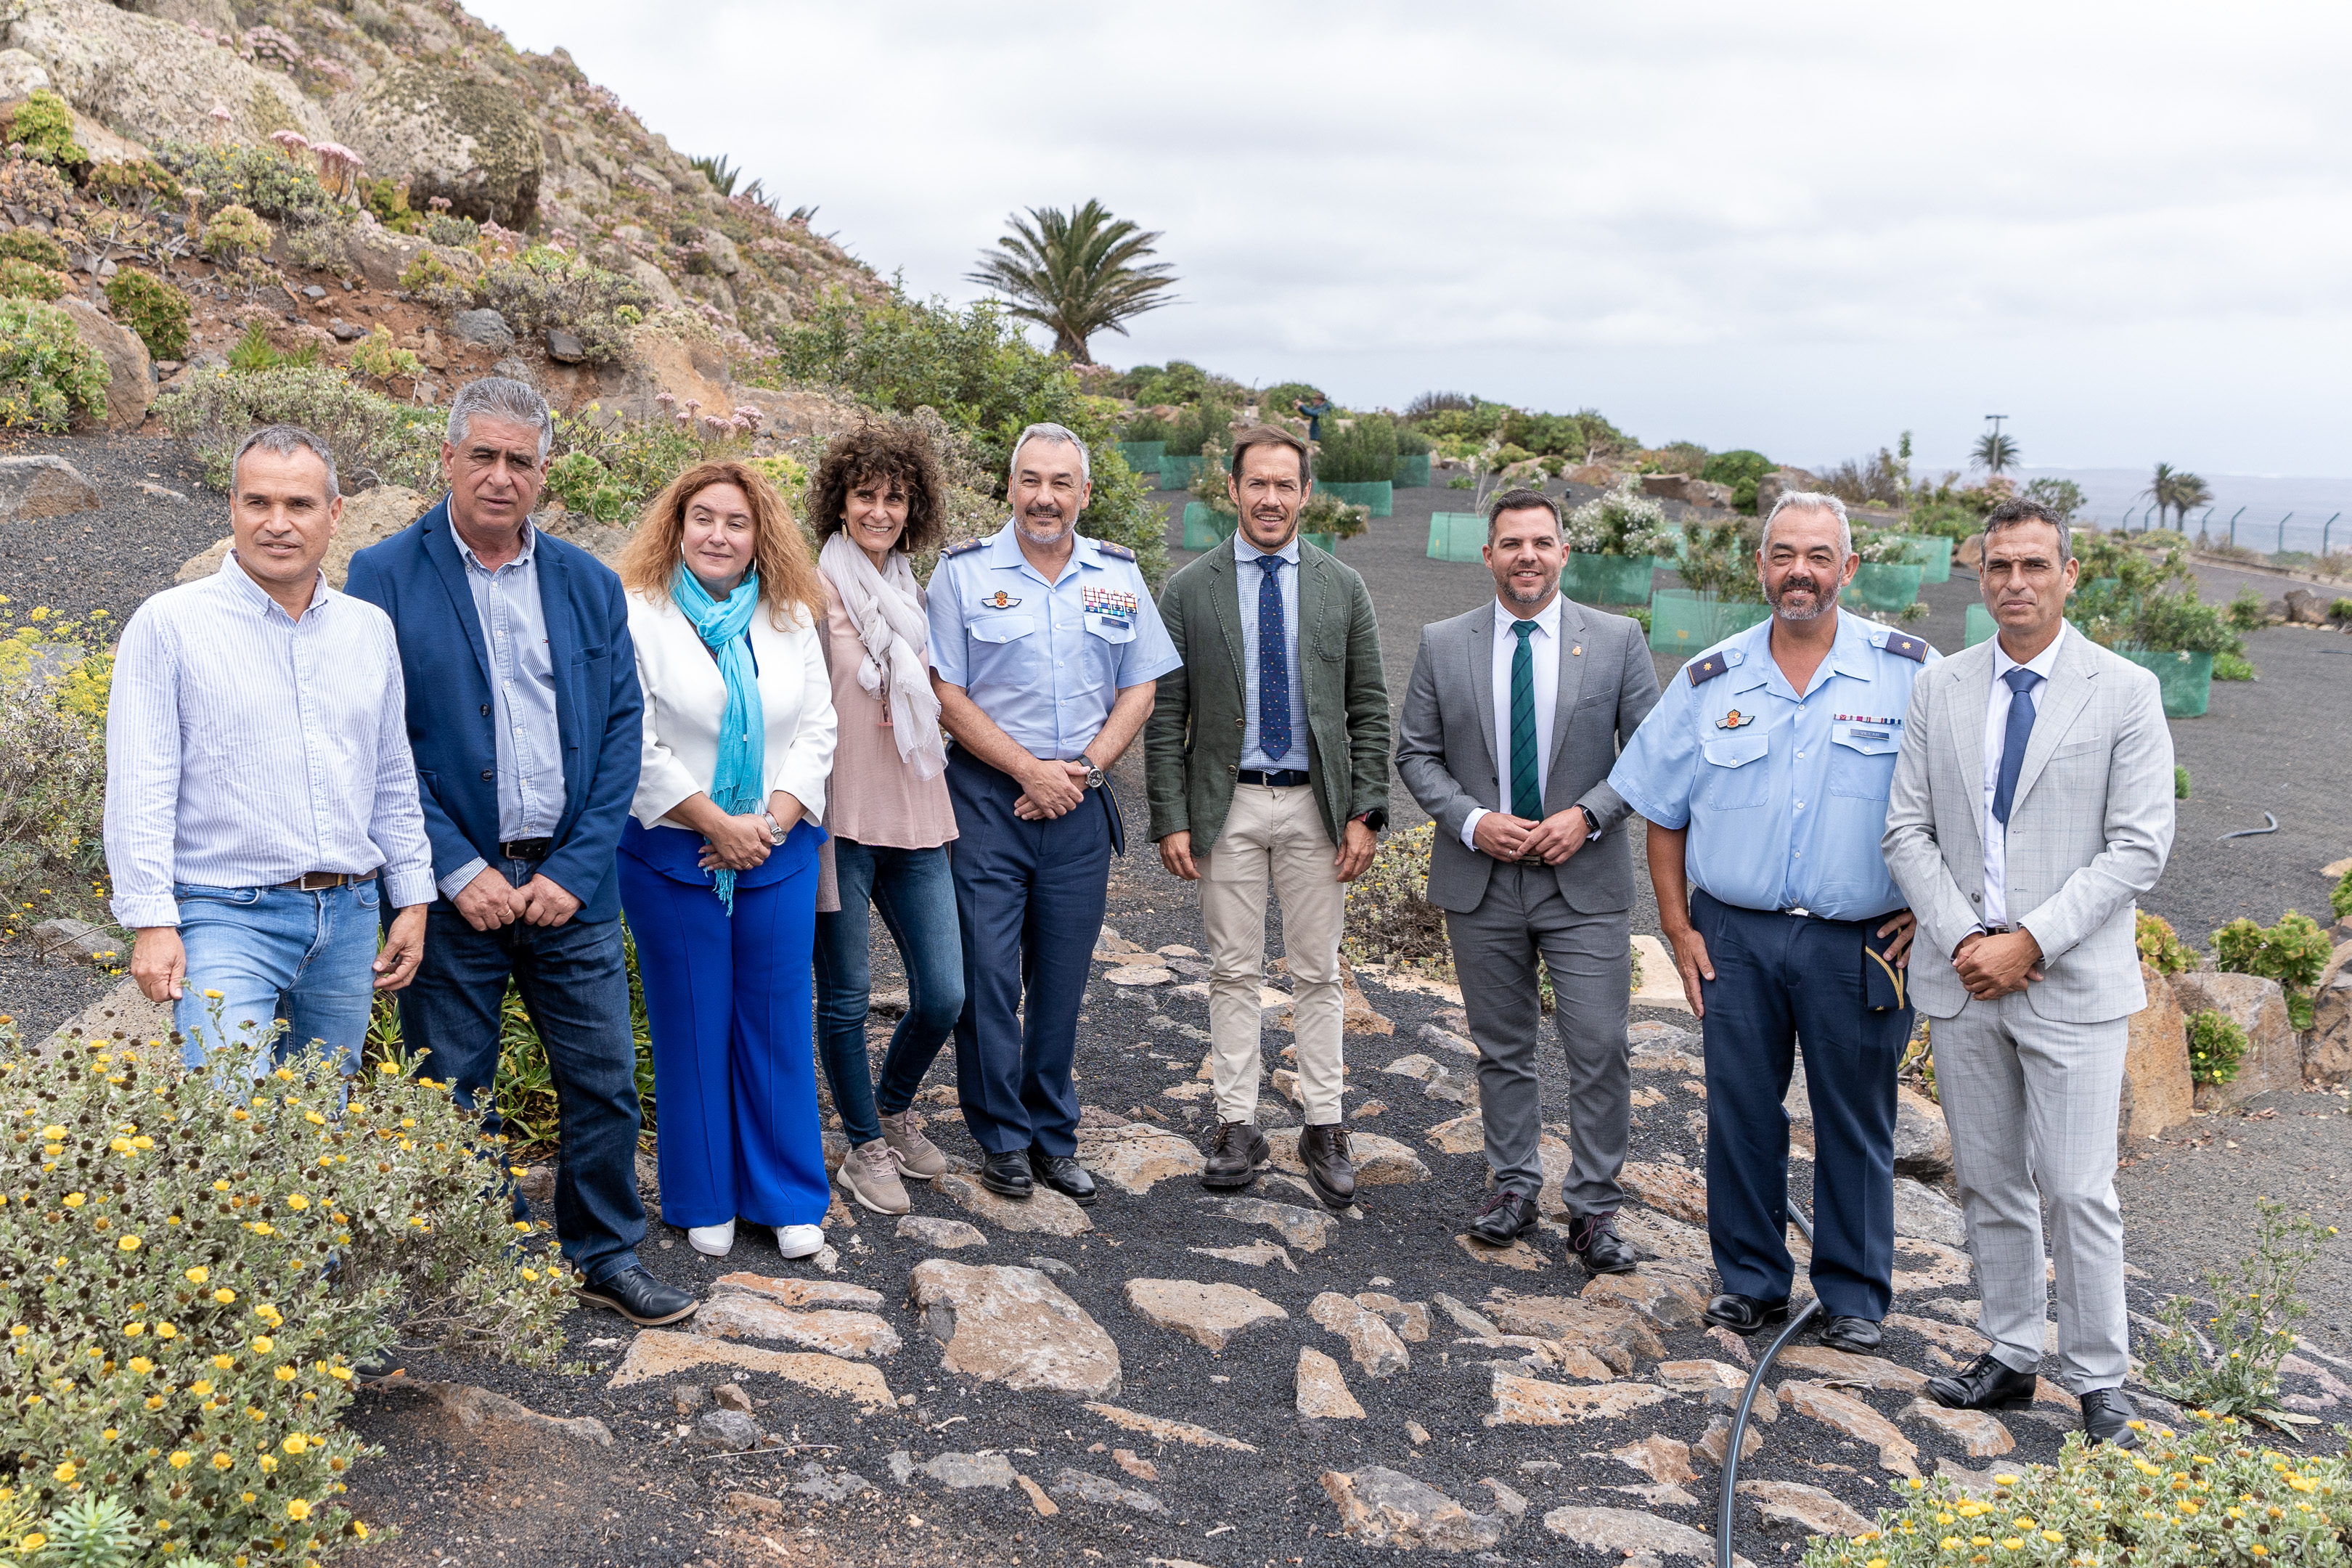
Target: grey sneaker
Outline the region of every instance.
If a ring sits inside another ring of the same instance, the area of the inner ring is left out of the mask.
[[[901,1174],[909,1179],[929,1181],[949,1169],[945,1155],[917,1128],[910,1124],[908,1111],[878,1116],[884,1141],[896,1157]]]
[[[882,1139],[850,1148],[837,1168],[835,1179],[853,1199],[871,1212],[899,1215],[908,1213],[911,1205],[899,1177],[897,1157]]]

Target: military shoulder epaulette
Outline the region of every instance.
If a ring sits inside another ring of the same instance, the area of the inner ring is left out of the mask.
[[[1117,559],[1132,562],[1136,559],[1135,553],[1131,549],[1116,543],[1104,541],[1097,541],[1096,545],[1098,553]]]
[[[1696,687],[1727,672],[1732,662],[1727,656],[1726,651],[1718,650],[1694,660],[1686,667],[1690,684]]]
[[[1924,663],[1929,647],[1922,638],[1898,631],[1889,630],[1880,638],[1872,639],[1887,651],[1916,662]]]
[[[986,542],[981,539],[973,539],[951,546],[941,552],[943,559],[961,555],[980,549]]]

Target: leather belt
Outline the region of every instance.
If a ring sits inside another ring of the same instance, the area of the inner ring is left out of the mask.
[[[1239,770],[1236,775],[1238,783],[1280,788],[1306,786],[1310,781],[1307,772],[1297,770],[1277,770],[1274,771]]]
[[[502,857],[511,860],[545,860],[552,852],[552,840],[550,837],[530,839],[502,842],[500,846]]]
[[[308,891],[324,890],[359,884],[374,880],[378,873],[374,871],[358,874],[313,871],[278,885],[283,889]]]

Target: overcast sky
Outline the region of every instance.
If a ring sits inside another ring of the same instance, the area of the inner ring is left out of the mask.
[[[1094,344],[1115,365],[1186,358],[1251,382],[1310,379],[1349,405],[1395,405],[1441,386],[1554,410],[1592,405],[1648,443],[1686,438],[1815,466],[1916,434],[1922,467],[1958,466],[1988,413],[2001,413],[2032,464],[2143,469],[2159,458],[2210,474],[2352,475],[2352,164],[2345,69],[2352,10],[2340,5],[1560,5],[907,4],[472,0],[472,8],[531,50],[562,46],[683,151],[726,153],[867,262],[919,293],[976,298],[963,276],[1013,209],[1097,199],[1163,236],[1182,300]]]

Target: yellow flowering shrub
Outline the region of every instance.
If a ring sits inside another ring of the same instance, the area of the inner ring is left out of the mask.
[[[2265,1568],[2273,1563],[2344,1563],[2352,1515],[2352,1481],[2338,1426],[2333,1454],[2285,1454],[2263,1445],[2257,1430],[2241,1420],[2198,1412],[2185,1435],[2146,1421],[2141,1449],[2085,1446],[2080,1434],[2070,1436],[2056,1463],[1997,1473],[1990,1491],[1971,1495],[1946,1479],[1891,1483],[1901,1503],[1878,1514],[1875,1531],[1852,1539],[1816,1537],[1802,1561],[1805,1568],[2092,1568],[2126,1563],[2140,1568]]]
[[[134,1524],[140,1562],[320,1563],[364,1534],[339,1500],[349,1468],[374,1452],[338,1424],[360,1363],[394,1341],[543,1366],[555,1363],[572,1292],[561,1264],[523,1251],[491,1163],[504,1157],[447,1089],[387,1064],[352,1083],[348,1104],[321,1057],[308,1053],[237,1092],[107,1040],[44,1061],[0,1033],[0,1449],[16,1466],[0,1515],[47,1522],[99,1500],[120,1503]]]

